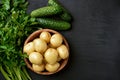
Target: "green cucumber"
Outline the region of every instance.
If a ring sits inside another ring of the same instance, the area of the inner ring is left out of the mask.
[[[60,7],[52,6],[48,6],[40,8],[39,8],[35,10],[34,9],[31,13],[31,17],[43,17],[50,16],[62,13],[62,9]]]
[[[64,13],[60,15],[60,18],[66,21],[70,22],[72,19],[71,15],[65,12]]]
[[[41,27],[46,28],[57,30],[67,30],[71,28],[71,24],[67,22],[62,20],[58,20],[47,18],[38,18],[37,20],[41,26]]]
[[[71,15],[68,11],[69,10],[67,10],[56,0],[48,0],[48,6],[56,6],[62,8],[63,12],[60,16],[60,18],[66,21],[71,21],[72,20],[72,16]]]

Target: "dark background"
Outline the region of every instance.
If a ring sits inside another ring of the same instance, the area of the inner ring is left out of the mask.
[[[50,76],[46,76],[40,75],[34,73],[29,70],[28,71],[33,80],[120,80],[120,33],[120,1],[118,0],[59,0],[71,13],[74,19],[72,23],[72,29],[68,31],[60,31],[66,38],[68,40],[70,47],[70,59],[68,64],[66,68],[60,72],[56,74]],[[47,5],[47,0],[27,0],[31,3],[30,4],[28,8],[28,13],[29,13],[33,10]],[[0,73],[0,80],[4,80],[2,75]]]

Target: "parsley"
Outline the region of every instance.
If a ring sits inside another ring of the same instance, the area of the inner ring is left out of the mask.
[[[24,58],[28,56],[27,55],[22,53],[22,48],[25,40],[28,35],[33,32],[36,28],[31,26],[38,24],[35,22],[35,18],[31,18],[29,14],[26,13],[27,8],[28,4],[29,3],[25,0],[1,0],[0,5],[0,37],[0,70],[3,75],[4,76],[6,80],[31,80],[31,79],[26,70],[25,65]]]

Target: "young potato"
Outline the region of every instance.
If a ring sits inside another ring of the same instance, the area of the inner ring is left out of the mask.
[[[39,52],[42,53],[46,51],[47,47],[47,43],[43,40],[39,38],[37,38],[33,41],[35,49],[38,53]]]
[[[57,60],[58,62],[62,60],[62,59],[59,55]]]
[[[61,65],[57,62],[54,64],[46,64],[45,69],[50,72],[55,72],[60,66]]]
[[[57,48],[53,46],[52,45],[52,44],[48,44],[48,47],[51,48]]]
[[[56,49],[52,48],[51,48],[47,49],[47,50],[44,54],[45,59],[49,64],[53,64],[56,63],[58,57],[58,53]]]
[[[30,53],[29,57],[29,61],[34,64],[38,65],[42,64],[43,58],[43,56],[38,52],[34,52]]]
[[[58,47],[62,44],[63,40],[62,36],[61,35],[56,33],[57,34],[54,34],[51,36],[50,43],[53,47]]]
[[[66,59],[69,55],[69,53],[67,47],[63,44],[57,48],[58,53],[59,55],[62,59]]]
[[[23,49],[23,52],[27,53],[28,55],[32,52],[34,52],[35,48],[34,50],[34,46],[33,42],[30,42],[26,44]]]
[[[45,67],[44,68],[44,64],[36,65],[37,64],[32,64],[32,67],[35,72],[39,72],[44,71]]]
[[[43,40],[47,42],[45,43],[49,43],[50,42],[51,34],[49,32],[45,31],[40,34],[40,39],[44,39]]]

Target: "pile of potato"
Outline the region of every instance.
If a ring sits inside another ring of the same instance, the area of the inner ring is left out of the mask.
[[[32,67],[35,72],[43,72],[41,71],[55,72],[60,66],[60,61],[65,59],[68,58],[69,54],[68,48],[67,47],[64,43],[63,41],[63,37],[60,34],[56,33],[52,34],[54,33],[50,34],[52,33],[46,31],[42,32],[41,33],[39,36],[40,37],[35,38],[34,40],[30,42],[25,45],[23,51],[29,56],[29,60],[32,64]]]

